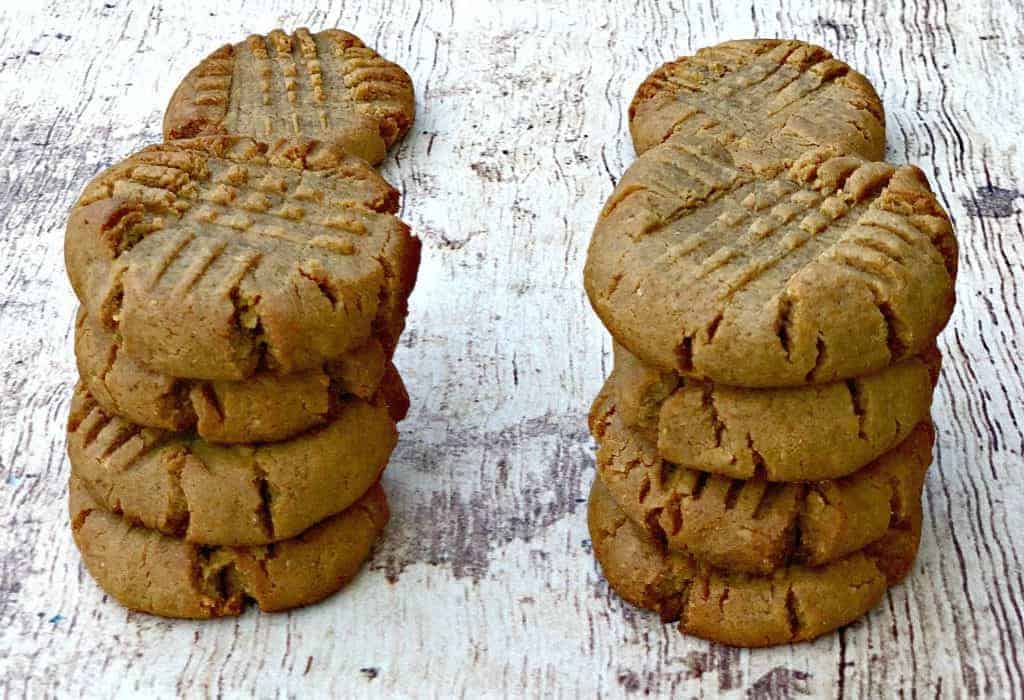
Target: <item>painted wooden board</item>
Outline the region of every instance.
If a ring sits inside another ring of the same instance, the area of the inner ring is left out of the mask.
[[[3,697],[80,696],[624,696],[634,694],[747,697],[1014,696],[1024,688],[1024,543],[1024,374],[1023,96],[1019,65],[1024,55],[1024,9],[1019,1],[787,2],[777,5],[716,2],[395,1],[166,3],[15,1],[0,4],[0,684]],[[947,359],[934,408],[940,440],[927,488],[923,550],[912,575],[867,618],[811,644],[746,653],[688,638],[610,595],[590,556],[583,501],[593,475],[593,448],[583,418],[609,366],[610,341],[586,303],[580,279],[583,257],[597,210],[632,157],[623,112],[638,82],[659,62],[721,39],[751,36],[793,36],[824,44],[873,79],[888,109],[890,160],[915,162],[927,171],[958,226],[962,248],[958,310],[940,343]],[[158,139],[163,107],[182,74],[220,43],[277,26],[346,27],[411,71],[420,109],[415,129],[385,164],[385,175],[404,192],[403,214],[426,244],[407,336],[397,358],[414,400],[386,481],[396,515],[370,566],[346,592],[305,611],[200,624],[167,621],[127,612],[102,595],[83,569],[68,532],[63,428],[74,374],[71,341],[75,302],[62,270],[64,214],[90,176],[135,149]]]

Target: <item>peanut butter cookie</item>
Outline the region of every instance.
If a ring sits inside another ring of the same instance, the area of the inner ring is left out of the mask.
[[[630,126],[636,151],[639,155],[668,139],[713,135],[732,151],[736,159],[756,169],[789,162],[809,148],[835,144],[843,153],[858,154],[870,160],[882,160],[885,150],[885,121],[883,107],[869,80],[820,47],[794,40],[755,39],[724,42],[665,64],[652,73],[638,88],[629,110]]]
[[[98,175],[87,187],[70,214],[64,254],[72,286],[93,322],[118,333],[124,354],[160,373],[182,378],[240,380],[264,370],[283,374],[315,369],[366,344],[372,337],[398,339],[419,260],[419,242],[395,216],[398,194],[363,160],[318,142],[264,144],[243,137],[207,137],[148,147]]]
[[[200,619],[240,614],[247,600],[254,600],[263,611],[281,611],[315,603],[338,591],[355,577],[389,518],[387,502],[382,488],[376,484],[349,508],[287,540],[264,546],[232,547],[205,547],[134,525],[101,507],[79,478],[71,476],[69,502],[73,536],[86,567],[102,589],[127,608],[165,617]]]
[[[281,138],[308,138],[334,143],[375,165],[383,159],[387,149],[405,134],[413,121],[415,107],[412,83],[406,71],[382,57],[350,33],[333,28],[313,34],[301,27],[291,35],[276,29],[265,36],[253,35],[236,45],[225,45],[211,54],[187,75],[171,99],[164,118],[164,138],[170,140],[213,134],[245,135],[271,142]]]
[[[397,431],[385,407],[354,398],[341,401],[329,423],[284,442],[248,445],[216,446],[187,433],[174,433],[142,427],[106,412],[80,385],[74,393],[68,425],[68,451],[73,473],[82,480],[98,503],[127,521],[194,543],[206,545],[260,545],[293,537],[318,522],[351,506],[378,480],[397,441]]]
[[[90,320],[84,310],[80,310],[76,324],[75,348],[79,373],[84,387],[105,411],[143,426],[174,431],[195,430],[200,437],[210,442],[233,443],[281,441],[328,422],[338,401],[351,397],[372,399],[384,383],[394,388],[384,400],[395,422],[404,419],[410,401],[397,371],[387,358],[381,343],[375,339],[316,370],[286,375],[262,373],[241,381],[180,379],[156,372],[121,352],[115,334]]]
[[[615,339],[645,363],[664,370],[738,387],[777,387],[837,381],[868,374],[924,352],[946,324],[953,308],[957,247],[950,222],[918,168],[862,160],[827,148],[806,152],[790,168],[768,176],[736,163],[728,152],[712,142],[673,139],[646,152],[627,171],[606,204],[593,233],[584,274],[585,286],[596,312]]]
[[[899,582],[909,573],[917,553],[921,529],[920,502],[909,504],[910,517],[904,528],[892,528],[877,543],[837,561],[818,567],[792,566],[765,577],[723,573],[710,568],[679,552],[668,552],[627,518],[598,479],[590,494],[588,518],[593,550],[611,588],[629,603],[659,612],[665,621],[678,621],[681,632],[726,644],[745,647],[761,647],[812,639],[856,620],[880,601],[887,588]]]
[[[650,367],[616,343],[614,369],[607,382],[623,422],[657,445],[659,456],[676,465],[745,480],[759,475],[770,481],[796,481],[836,479],[851,474],[902,442],[918,422],[928,420],[933,390],[941,364],[941,356],[934,345],[920,356],[897,363],[874,374],[831,383],[779,389],[746,389],[688,379]]]
[[[591,425],[599,444],[597,463],[600,479],[625,514],[672,550],[684,552],[715,567],[734,572],[766,574],[796,562],[815,566],[840,559],[883,537],[890,528],[904,528],[920,497],[935,435],[929,421],[918,424],[900,444],[854,474],[841,479],[803,483],[771,483],[761,475],[743,481],[676,466],[660,456],[654,444],[623,423],[607,390],[595,401]]]

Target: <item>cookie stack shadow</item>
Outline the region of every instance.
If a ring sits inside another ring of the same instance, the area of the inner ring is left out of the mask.
[[[660,67],[642,84],[630,108],[630,126],[638,157],[616,186],[595,227],[584,272],[592,306],[614,339],[614,367],[592,407],[589,426],[598,443],[598,476],[590,493],[589,524],[594,552],[612,589],[629,602],[678,621],[683,632],[735,646],[763,646],[811,639],[862,616],[911,571],[921,534],[921,495],[935,440],[929,413],[941,358],[934,341],[953,311],[957,248],[950,222],[918,168],[881,163],[885,144],[883,108],[867,80],[820,48],[792,40],[730,41]]]
[[[128,608],[169,617],[202,618],[239,614],[249,599],[268,612],[314,603],[337,591],[357,574],[390,517],[381,481],[410,401],[393,361],[419,264],[420,243],[396,216],[400,195],[373,168],[411,125],[414,111],[413,87],[406,72],[339,29],[312,34],[302,28],[290,35],[278,30],[214,52],[188,74],[165,113],[164,144],[147,147],[100,173],[88,184],[69,216],[65,245],[68,276],[81,305],[74,330],[78,374],[68,425],[71,527],[85,565],[102,588]]]

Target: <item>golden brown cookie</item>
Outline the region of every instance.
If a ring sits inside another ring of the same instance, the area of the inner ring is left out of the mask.
[[[64,253],[71,283],[91,319],[119,335],[123,353],[159,372],[177,377],[240,380],[261,371],[291,373],[315,369],[366,344],[372,337],[398,339],[419,260],[419,242],[394,215],[398,195],[365,161],[318,142],[264,144],[241,137],[208,137],[148,147],[100,174],[88,185],[69,216]]]
[[[384,400],[394,421],[402,421],[408,409],[409,401],[400,377],[377,339],[313,371],[284,375],[261,373],[243,381],[182,379],[155,372],[121,352],[115,334],[93,322],[80,309],[76,323],[75,347],[78,369],[84,387],[105,411],[143,426],[175,431],[195,430],[200,437],[211,442],[239,443],[281,441],[328,422],[339,401],[351,396],[362,399],[372,399],[385,381],[395,387]]]
[[[180,540],[131,523],[101,508],[78,477],[71,476],[69,502],[73,536],[86,567],[102,589],[130,609],[166,617],[200,619],[240,614],[247,600],[254,600],[263,611],[281,611],[315,603],[338,591],[356,575],[390,516],[382,487],[375,485],[348,509],[287,540],[264,546],[236,547],[206,547]]]
[[[629,110],[630,128],[638,155],[672,137],[685,138],[713,135],[728,147],[738,160],[757,168],[770,167],[777,162],[788,163],[808,148],[833,144],[845,153],[858,154],[870,160],[882,160],[885,150],[885,121],[882,103],[867,79],[820,47],[795,40],[757,39],[724,42],[665,64],[652,73],[638,88]]]
[[[330,423],[284,442],[247,445],[217,446],[191,435],[144,428],[108,413],[79,385],[74,394],[69,418],[68,451],[74,475],[81,478],[101,506],[131,522],[195,543],[207,545],[260,545],[296,536],[319,521],[344,510],[361,497],[380,476],[397,441],[397,432],[385,407],[354,398],[340,402]]]
[[[356,37],[339,29],[329,29],[313,34],[301,27],[291,35],[276,29],[265,36],[253,35],[236,45],[225,45],[211,54],[187,75],[171,99],[164,118],[164,138],[169,140],[214,134],[246,135],[271,142],[281,138],[309,138],[336,144],[375,165],[383,159],[388,148],[405,134],[413,121],[415,107],[412,81],[401,67],[383,58]]]
[[[673,139],[646,152],[630,167],[607,202],[593,233],[585,269],[585,288],[598,315],[618,342],[651,366],[732,386],[777,387],[829,382],[865,375],[926,351],[947,322],[953,307],[957,249],[950,222],[918,168],[862,160],[822,148],[803,154],[792,167],[769,177],[735,163],[729,153],[710,142]]]
[[[677,466],[660,457],[654,444],[624,424],[609,393],[603,391],[595,402],[591,425],[599,444],[597,464],[601,481],[627,516],[673,550],[684,552],[715,567],[734,572],[766,574],[795,562],[814,566],[838,560],[885,536],[888,529],[905,527],[921,494],[935,433],[929,421],[918,424],[900,444],[862,469],[842,479],[803,483],[772,483],[759,476],[744,481]]]
[[[888,586],[895,585],[909,573],[916,556],[921,530],[920,502],[911,504],[911,516],[905,528],[893,528],[879,542],[835,562],[820,567],[792,566],[764,577],[718,572],[683,554],[666,551],[627,518],[598,479],[590,494],[588,518],[593,550],[612,589],[631,604],[659,612],[665,621],[678,620],[682,632],[722,643],[745,647],[759,647],[809,640],[850,623],[871,609],[883,596]]]
[[[832,383],[779,389],[746,389],[687,379],[649,367],[616,343],[614,369],[607,381],[623,423],[656,444],[659,456],[676,465],[745,480],[760,474],[769,481],[796,481],[836,479],[853,473],[902,441],[918,423],[928,419],[934,385],[942,359],[934,345],[922,355],[897,363],[875,374]]]

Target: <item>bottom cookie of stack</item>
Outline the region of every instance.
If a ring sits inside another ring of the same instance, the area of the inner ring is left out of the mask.
[[[793,565],[766,576],[722,573],[701,564],[685,554],[668,551],[626,517],[598,478],[591,489],[588,511],[588,522],[595,555],[612,589],[631,604],[659,612],[665,621],[679,621],[680,631],[720,643],[746,647],[757,647],[809,640],[847,624],[860,617],[880,601],[888,587],[900,582],[911,569],[920,541],[921,513],[918,502],[905,528],[892,528],[882,539],[835,562],[816,567]]]
[[[198,545],[129,523],[99,506],[79,478],[71,476],[69,506],[74,539],[88,570],[103,590],[130,609],[168,617],[197,619],[236,615],[243,610],[246,600],[253,600],[264,611],[281,611],[315,603],[340,590],[357,574],[390,517],[384,491],[378,483],[346,510],[325,520],[294,537],[263,546],[234,547]]]

